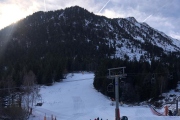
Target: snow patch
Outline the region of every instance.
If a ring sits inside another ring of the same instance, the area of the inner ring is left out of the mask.
[[[95,90],[93,85],[94,73],[82,72],[79,73],[71,73],[67,75],[67,79],[64,79],[62,82],[56,83],[55,82],[53,86],[42,86],[40,92],[41,95],[43,100],[43,104],[41,107],[37,106],[33,108],[33,114],[35,117],[31,116],[28,120],[35,120],[44,119],[44,115],[46,114],[47,119],[51,119],[51,115],[56,116],[56,120],[93,120],[98,117],[101,119],[106,120],[110,120],[115,119],[115,106],[112,106],[112,101],[107,97],[102,94],[96,90]],[[155,116],[147,105],[141,106],[134,106],[122,105],[124,106],[119,106],[120,108],[120,113],[121,117],[123,116],[127,116],[129,120],[179,120],[179,117],[161,116]]]

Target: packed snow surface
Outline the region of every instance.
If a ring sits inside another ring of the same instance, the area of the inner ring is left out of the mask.
[[[67,79],[65,79],[61,82],[56,82],[58,83],[53,84],[53,86],[42,86],[40,92],[43,102],[44,102],[42,106],[38,106],[33,108],[33,116],[30,117],[29,120],[40,120],[44,119],[45,113],[47,118],[46,120],[50,120],[50,115],[56,116],[56,120],[93,120],[98,117],[101,119],[106,120],[114,120],[115,118],[115,106],[111,105],[112,101],[107,97],[102,94],[95,89],[93,85],[94,73],[90,73],[86,72],[84,74],[80,73],[68,74]],[[160,116],[153,115],[149,107],[145,106],[133,106],[123,105],[125,106],[120,106],[120,116],[127,116],[129,120],[179,120],[180,117]]]

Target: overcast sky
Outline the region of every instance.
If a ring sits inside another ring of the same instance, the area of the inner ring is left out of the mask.
[[[34,13],[34,12],[41,11],[47,11],[60,9],[64,9],[64,8],[77,5],[86,9],[89,11],[94,13],[98,15],[102,15],[111,18],[116,18],[135,17],[135,19],[139,22],[145,22],[154,28],[165,33],[166,34],[180,40],[180,0],[0,0],[0,29],[18,20]]]

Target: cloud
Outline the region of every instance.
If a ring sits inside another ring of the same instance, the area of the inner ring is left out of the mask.
[[[138,20],[136,21],[142,22],[144,21],[152,27],[160,31],[164,32],[164,33],[173,37],[171,31],[173,31],[176,33],[176,38],[180,38],[178,36],[180,36],[180,15],[179,17],[180,5],[179,7],[180,1],[178,0],[171,0],[173,1],[165,0],[121,0],[111,0],[111,7],[110,5],[105,8],[102,12],[101,16],[102,15],[113,18],[113,16],[116,17],[124,17],[122,18],[129,17],[134,17]]]
[[[21,10],[20,13],[25,16],[24,17],[33,13],[37,11],[45,11],[46,8],[48,10],[47,11],[60,9],[64,9],[64,8],[77,5],[86,9],[91,12],[93,12],[98,15],[103,15],[110,18],[116,18],[120,17],[121,18],[130,17],[134,17],[138,20],[136,21],[142,22],[146,20],[145,22],[154,28],[165,33],[169,35],[172,35],[172,31],[174,32],[176,36],[180,35],[180,25],[179,27],[180,22],[180,18],[179,14],[180,8],[180,1],[178,0],[125,0],[110,0],[108,4],[106,6],[101,12],[102,13],[98,13],[108,1],[109,0],[45,0],[45,7],[44,4],[44,0],[0,0],[0,23],[3,15],[1,8],[5,6],[12,5],[16,5]],[[2,26],[0,24],[0,30]]]
[[[110,1],[111,0],[107,0],[109,1],[102,7],[98,13],[102,13],[101,12],[107,5]]]
[[[60,0],[46,0],[46,5],[47,11],[60,9],[64,9],[64,8],[73,6],[77,5],[86,9],[90,11],[90,12],[94,12],[100,10],[101,4],[98,2],[95,1],[97,0],[66,0],[68,1]],[[44,4],[43,6],[44,2],[42,5],[42,2],[39,2],[39,3],[41,6],[41,10],[43,10]],[[100,0],[98,1],[103,1],[104,0]]]
[[[170,36],[176,39],[179,39],[180,41],[180,33],[179,33],[172,31],[170,32]]]
[[[37,0],[29,0],[28,2],[26,1],[27,2],[20,0],[7,0],[6,2],[1,0],[0,5],[0,24],[1,22],[0,26],[0,30],[1,29],[9,25],[10,24],[15,22],[39,10],[39,4],[35,1]]]

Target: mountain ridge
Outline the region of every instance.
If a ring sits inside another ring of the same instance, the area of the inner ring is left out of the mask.
[[[146,23],[138,23],[136,19],[134,17],[122,18],[118,18],[110,19],[103,16],[98,16],[91,13],[86,10],[85,9],[78,6],[74,6],[74,7],[67,8],[64,10],[60,9],[62,10],[44,12],[40,11],[33,14],[34,15],[29,16],[22,20],[27,20],[31,18],[31,16],[34,16],[39,14],[39,17],[42,19],[41,22],[48,22],[55,19],[52,13],[58,12],[62,14],[59,14],[58,18],[63,17],[65,20],[65,17],[69,15],[72,12],[77,11],[76,13],[78,14],[78,11],[82,11],[86,12],[94,16],[99,17],[96,19],[100,19],[98,18],[103,17],[104,22],[106,22],[106,20],[111,20],[115,22],[118,22],[118,25],[126,31],[129,35],[135,39],[133,40],[137,40],[141,42],[145,42],[145,40],[149,40],[151,44],[155,45],[161,48],[163,48],[164,51],[169,51],[167,52],[173,51],[175,52],[180,51],[180,47],[177,46],[173,43],[179,44],[180,46],[180,41],[176,40],[177,39],[172,39],[168,36],[163,33],[156,30],[151,27]],[[89,22],[88,19],[91,19],[92,21],[92,18],[85,17],[84,20],[85,18],[86,28]],[[111,24],[107,23],[104,23],[108,25],[109,29],[113,30],[113,26]],[[46,15],[51,12],[52,16]],[[95,24],[96,26],[96,27],[101,25]],[[37,17],[33,19],[38,19]],[[83,16],[81,16],[82,18],[83,20]],[[139,33],[140,35],[140,36],[138,35]],[[157,42],[158,40],[159,42],[159,43]],[[75,16],[78,17],[80,16]],[[146,37],[148,38],[143,38]],[[165,48],[168,47],[167,49]],[[100,22],[99,20],[98,22]]]
[[[111,19],[103,16],[98,16],[90,12],[85,9],[78,6],[75,6],[64,9],[52,11],[44,12],[40,11],[33,14],[23,19],[12,25],[7,27],[0,31],[0,40],[1,52],[10,49],[14,52],[14,49],[19,49],[25,55],[29,54],[28,52],[30,51],[34,54],[39,54],[35,55],[36,59],[40,59],[48,53],[58,53],[62,55],[62,57],[71,57],[76,58],[78,53],[80,56],[89,57],[89,55],[99,58],[105,57],[118,58],[125,60],[127,59],[131,61],[137,60],[140,61],[140,60],[145,61],[158,60],[171,54],[175,53],[178,58],[180,54],[180,41],[176,40],[157,30],[151,27],[146,23],[139,23],[134,17],[122,18],[115,18]],[[79,46],[85,45],[89,49],[83,48],[77,48],[78,50],[74,49],[72,44]],[[6,48],[6,46],[10,46],[13,48]],[[62,53],[64,50],[69,52],[65,53]],[[46,49],[43,52],[40,48]],[[51,49],[56,47],[58,50]],[[58,48],[61,46],[62,49]],[[23,51],[27,51],[26,53]]]

